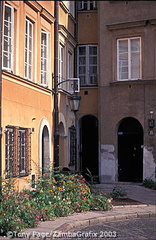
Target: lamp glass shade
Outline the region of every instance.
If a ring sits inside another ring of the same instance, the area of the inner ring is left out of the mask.
[[[81,97],[76,95],[75,95],[71,97],[70,98],[70,103],[71,111],[75,111],[74,112],[79,110],[80,101]]]

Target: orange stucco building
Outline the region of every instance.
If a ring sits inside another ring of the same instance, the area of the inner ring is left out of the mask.
[[[67,0],[65,4],[60,2],[58,6],[59,7],[58,14],[59,18],[58,33],[59,38],[58,57],[58,72],[54,72],[54,47],[55,41],[54,37],[55,11],[55,1],[1,1],[2,23],[2,47],[1,80],[2,84],[1,95],[1,174],[2,178],[7,178],[12,177],[17,178],[17,186],[20,189],[28,185],[27,180],[31,180],[37,178],[39,172],[43,173],[53,166],[54,162],[54,97],[55,93],[53,89],[54,85],[55,75],[59,75],[59,82],[64,81],[66,78],[73,77],[74,71],[74,48],[76,44],[75,37],[75,22],[72,11],[75,15],[74,8],[69,15],[69,4]],[[58,120],[60,135],[60,160],[59,165],[64,166],[68,165],[69,157],[63,145],[68,143],[67,137],[69,133],[68,129],[75,124],[75,115],[70,111],[69,100],[69,94],[65,91],[68,86],[66,82],[63,86],[59,84],[57,93],[58,97],[59,118]]]

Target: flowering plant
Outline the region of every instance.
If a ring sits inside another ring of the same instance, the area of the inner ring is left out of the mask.
[[[41,221],[49,220],[53,219],[57,217],[61,217],[66,216],[75,212],[82,212],[90,210],[108,210],[111,206],[107,197],[100,194],[94,194],[92,193],[83,176],[75,174],[65,175],[60,173],[56,175],[47,174],[40,176],[36,182],[36,188],[33,190],[23,190],[19,192],[14,189],[14,184],[11,185],[9,182],[9,187],[6,183],[3,187],[2,192],[2,196],[0,200],[0,227],[1,231],[0,235],[5,235],[9,231],[20,231],[24,228],[36,227],[40,220]]]

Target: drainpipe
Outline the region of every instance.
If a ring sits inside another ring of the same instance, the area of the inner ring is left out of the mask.
[[[2,185],[1,187],[2,181],[1,183],[2,173],[2,118],[1,120],[2,116],[2,41],[3,33],[2,35],[3,23],[3,1],[0,1],[0,193],[1,195]]]
[[[58,70],[59,52],[59,15],[59,1],[56,1],[54,2],[55,6],[55,15],[54,32],[54,77],[53,75],[54,83],[54,167],[59,167],[59,117],[58,100],[58,76],[59,72]]]

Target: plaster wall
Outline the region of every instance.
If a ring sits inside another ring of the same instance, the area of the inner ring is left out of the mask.
[[[97,16],[97,12],[95,11],[79,11],[78,16],[78,44],[97,44],[98,40],[98,29]]]
[[[47,119],[49,126],[50,132],[52,132],[52,115],[51,110],[53,105],[51,92],[49,90],[45,90],[38,86],[35,86],[30,83],[30,85],[24,81],[22,83],[22,80],[17,78],[11,78],[7,75],[3,75],[3,83],[2,106],[2,117],[3,115],[2,122],[3,133],[2,140],[3,144],[2,155],[2,159],[5,159],[5,128],[8,126],[14,126],[34,129],[31,135],[31,168],[33,173],[37,171],[40,164],[40,141],[39,137],[40,131],[40,125],[43,118]],[[5,161],[4,160],[2,168],[4,172],[5,166]],[[52,155],[50,155],[50,161],[52,161]],[[52,148],[52,139],[50,139],[51,145]]]

